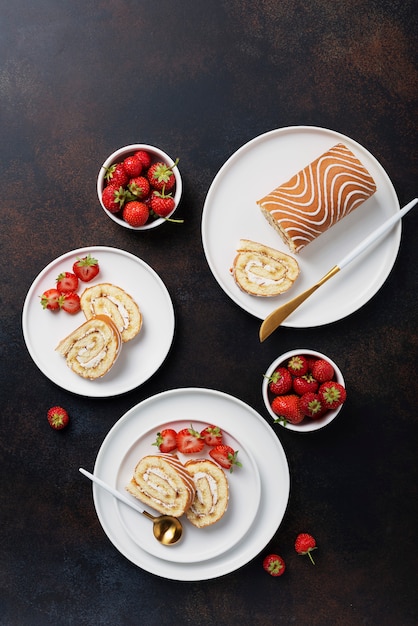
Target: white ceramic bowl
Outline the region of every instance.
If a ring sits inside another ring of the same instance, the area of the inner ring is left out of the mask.
[[[327,356],[319,352],[308,349],[302,348],[289,351],[283,354],[274,361],[269,367],[263,378],[262,389],[262,395],[267,410],[272,418],[276,420],[278,416],[272,410],[270,404],[270,396],[272,397],[269,391],[269,379],[275,370],[280,366],[286,365],[290,358],[297,355],[304,355],[326,360],[333,366],[335,374],[334,379],[345,387],[344,379],[340,370],[334,361]],[[337,409],[328,411],[321,417],[317,419],[304,418],[304,420],[297,424],[276,422],[286,429],[302,433],[316,431],[324,427],[334,420],[340,411],[343,405],[340,405]]]
[[[107,215],[110,218],[116,223],[128,229],[141,231],[151,229],[159,226],[165,222],[166,218],[158,218],[147,222],[144,226],[134,227],[127,223],[118,213],[114,214],[106,209],[102,202],[102,193],[105,186],[105,177],[106,169],[114,163],[121,162],[128,156],[140,150],[144,150],[150,153],[152,157],[152,162],[158,161],[162,161],[171,166],[175,165],[173,159],[159,148],[146,144],[131,144],[117,150],[108,157],[101,167],[97,179],[97,192],[100,204]],[[179,169],[176,165],[173,170],[176,181],[174,197],[175,205],[174,210],[166,217],[171,217],[177,208],[181,198],[182,192],[182,181]]]

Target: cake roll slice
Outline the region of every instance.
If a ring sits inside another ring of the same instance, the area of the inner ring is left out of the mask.
[[[131,296],[121,288],[110,283],[101,283],[96,285],[86,288],[80,297],[80,305],[83,312],[87,319],[99,314],[104,314],[110,317],[117,327],[121,335],[123,343],[132,339],[140,332],[142,325],[142,314],[137,304]]]
[[[349,148],[342,143],[338,143],[304,168],[287,181],[256,202],[271,225],[275,228],[291,251],[298,253],[307,245],[363,203],[375,193],[376,185],[370,173]]]
[[[163,514],[179,517],[186,512],[194,500],[196,489],[192,476],[176,456],[167,454],[149,455],[142,458],[136,466],[131,480],[126,487],[127,491],[142,502]]]
[[[300,269],[296,260],[288,254],[259,243],[245,239],[241,239],[231,269],[231,273],[236,283],[241,290],[255,296],[269,297],[278,295],[285,292],[292,286],[299,275]]]
[[[103,315],[97,315],[88,320],[63,339],[58,344],[56,351],[65,357],[68,367],[81,377],[92,380],[100,378],[109,372],[119,356],[122,343],[120,333],[110,318]]]
[[[186,468],[192,476],[196,487],[196,494],[193,502],[190,507],[186,512],[187,519],[196,527],[201,528],[209,526],[219,521],[223,516],[227,509],[229,498],[229,487],[227,479],[223,470],[213,462],[205,459],[199,460],[191,460],[186,463]]]

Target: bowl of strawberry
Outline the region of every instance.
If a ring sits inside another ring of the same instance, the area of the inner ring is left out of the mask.
[[[274,361],[263,376],[262,391],[263,399],[267,409],[274,421],[289,430],[300,432],[310,432],[318,430],[332,422],[340,411],[346,399],[346,392],[344,378],[337,364],[325,355],[319,352],[307,349],[300,349],[287,352]]]
[[[126,228],[134,230],[148,230],[159,226],[167,221],[180,223],[184,220],[176,220],[172,216],[180,201],[182,193],[182,179],[177,165],[179,160],[174,161],[164,152],[158,148],[145,144],[133,144],[119,149],[110,155],[103,164],[100,169],[97,180],[97,192],[100,203],[106,214],[116,223]]]

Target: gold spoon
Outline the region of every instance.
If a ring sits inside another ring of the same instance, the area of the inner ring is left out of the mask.
[[[106,490],[119,500],[129,506],[134,510],[142,514],[153,521],[153,532],[156,539],[164,545],[172,545],[178,542],[181,538],[183,529],[181,523],[178,518],[171,516],[163,515],[156,517],[138,507],[126,497],[118,491],[100,479],[83,468],[79,468],[80,472],[94,482]]]
[[[271,335],[292,312],[298,307],[313,293],[322,285],[347,265],[355,258],[368,248],[385,233],[407,213],[418,201],[417,197],[399,211],[393,215],[361,242],[352,250],[336,265],[316,283],[305,291],[276,309],[266,317],[260,327],[259,336],[261,342]]]

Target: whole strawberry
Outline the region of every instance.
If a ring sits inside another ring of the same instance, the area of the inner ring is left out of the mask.
[[[125,169],[122,163],[116,163],[109,167],[106,171],[105,177],[108,182],[117,187],[125,187],[128,183],[130,178]]]
[[[67,411],[63,408],[59,406],[54,406],[48,410],[47,415],[48,422],[53,429],[57,430],[61,430],[67,426],[69,422],[69,416]]]
[[[311,552],[317,547],[315,539],[309,534],[305,533],[302,533],[297,536],[295,543],[295,548],[296,552],[300,555],[308,555],[313,565],[315,565]]]
[[[292,377],[290,373],[287,368],[283,367],[278,367],[269,378],[269,389],[272,394],[276,395],[280,395],[288,393],[292,388]]]
[[[331,381],[334,377],[334,368],[329,362],[324,359],[317,359],[314,363],[312,367],[312,375],[319,383],[323,383],[329,381]]]
[[[152,160],[150,153],[145,150],[139,150],[135,153],[135,157],[139,159],[141,161],[143,170],[147,170],[150,167]]]
[[[273,411],[278,417],[277,421],[289,422],[293,424],[296,424],[300,422],[305,418],[300,406],[300,398],[295,394],[287,394],[289,395],[276,396],[271,403],[271,407]]]
[[[105,208],[112,213],[116,213],[120,211],[124,204],[126,199],[126,190],[122,186],[118,187],[116,185],[110,184],[103,189],[102,196],[102,202]]]
[[[326,410],[318,394],[311,392],[307,392],[301,396],[300,403],[301,410],[305,416],[309,417],[312,419],[317,419],[322,416],[323,416]]]
[[[306,393],[311,392],[315,393],[318,389],[319,385],[318,381],[309,373],[302,376],[298,376],[293,379],[293,388],[294,392],[301,396]]]
[[[174,210],[175,206],[175,202],[170,192],[167,194],[164,187],[161,191],[154,191],[151,198],[150,205],[153,212],[159,217],[166,217]]]
[[[345,402],[346,398],[346,391],[343,385],[339,383],[333,381],[329,381],[324,383],[319,387],[318,394],[321,401],[326,409],[331,410],[335,409]]]
[[[308,372],[309,364],[308,360],[305,356],[301,355],[295,355],[289,359],[287,366],[290,373],[294,376],[303,376]]]
[[[136,201],[128,201],[124,207],[122,213],[123,219],[129,224],[134,227],[139,227],[145,225],[149,217],[149,210],[146,204],[142,202]]]
[[[155,163],[151,165],[147,172],[147,176],[151,186],[156,190],[161,191],[164,187],[167,192],[172,190],[174,186],[176,181],[172,168],[176,166],[178,162],[178,158],[173,165],[169,166],[165,163],[161,161]]]
[[[123,162],[123,167],[129,178],[133,178],[139,176],[141,173],[143,168],[142,163],[140,159],[137,155],[132,155],[125,158]]]
[[[136,198],[141,200],[145,198],[149,195],[150,191],[150,185],[148,179],[144,176],[138,176],[131,179],[128,185],[128,188],[132,195]]]
[[[269,574],[274,577],[281,576],[285,571],[286,566],[284,561],[282,557],[276,554],[270,554],[264,558],[263,563],[263,569]]]

